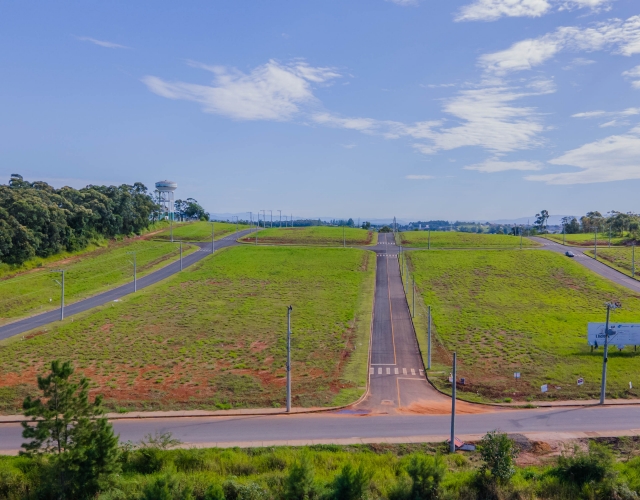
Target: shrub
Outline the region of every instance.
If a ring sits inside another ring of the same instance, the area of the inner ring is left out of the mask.
[[[575,448],[573,455],[568,455],[564,454],[559,458],[557,466],[552,470],[552,474],[558,477],[563,481],[574,485],[581,489],[586,483],[599,483],[613,476],[613,456],[610,450],[604,445],[594,442],[590,442],[588,451],[586,453]]]
[[[410,496],[411,500],[434,500],[439,498],[440,484],[445,477],[446,469],[440,456],[431,457],[423,455],[413,455],[407,468],[407,472],[412,481],[412,484]]]
[[[336,477],[331,486],[328,498],[332,500],[359,500],[364,498],[370,483],[372,475],[368,470],[367,472],[362,464],[355,470],[351,463],[347,463]]]
[[[204,500],[225,500],[225,497],[223,489],[219,484],[215,483],[215,484],[210,485],[207,489],[205,493]]]
[[[481,469],[483,476],[488,472],[495,481],[502,483],[508,482],[515,473],[515,459],[518,454],[518,450],[515,446],[515,444],[506,434],[495,431],[491,431],[483,437],[479,446],[479,450],[484,463]]]
[[[283,496],[285,500],[294,500],[311,499],[316,497],[317,493],[314,482],[314,473],[307,459],[305,457],[300,461],[294,463],[291,467],[285,482],[284,492]]]
[[[193,493],[190,487],[181,487],[176,479],[172,475],[167,475],[155,479],[144,488],[141,498],[141,500],[193,500]]]
[[[247,484],[241,484],[234,481],[226,481],[223,486],[224,496],[225,500],[266,500],[270,498],[269,493],[257,484],[252,482]]]

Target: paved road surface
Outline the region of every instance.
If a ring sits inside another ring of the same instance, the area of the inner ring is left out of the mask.
[[[250,417],[220,417],[115,421],[114,427],[122,442],[141,440],[147,433],[170,432],[185,444],[216,446],[252,446],[323,443],[342,443],[363,441],[382,442],[389,439],[398,442],[433,441],[443,440],[449,433],[450,417],[446,415],[409,415],[357,416],[336,413],[317,415]],[[579,432],[585,432],[581,437],[632,430],[636,434],[640,434],[640,430],[632,427],[640,427],[640,407],[591,407],[575,409],[504,410],[476,415],[458,415],[456,422],[456,434],[460,436],[471,435],[480,435],[495,429],[510,433],[538,433],[550,435],[561,433],[574,436]],[[16,452],[22,442],[20,424],[1,424],[0,429],[0,453]]]
[[[65,306],[64,310],[65,318],[88,310],[120,298],[133,292],[133,283],[129,283],[97,295]],[[17,321],[0,327],[0,340],[58,321],[61,312],[57,309]],[[163,280],[180,271],[180,264],[179,260],[137,280],[137,288],[142,289]],[[199,261],[211,253],[211,242],[207,243],[194,243],[199,246],[199,250],[183,258],[183,269]],[[216,249],[237,245],[236,239],[249,233],[249,229],[224,238],[215,242]]]
[[[368,396],[356,407],[361,410],[369,410],[375,413],[395,413],[399,407],[405,407],[417,402],[432,398],[439,394],[426,381],[424,369],[403,288],[398,260],[398,248],[395,244],[393,234],[380,233],[377,246],[366,248],[377,253],[377,262],[375,299],[372,332],[371,363],[369,368],[370,386]]]
[[[577,256],[573,258],[581,264],[598,274],[620,285],[640,293],[640,282],[627,276],[620,272],[600,262],[585,254],[582,249],[574,247],[568,247],[551,241],[545,238],[532,237],[531,239],[543,245],[544,249],[550,250],[559,253],[564,254],[567,250],[572,252]]]

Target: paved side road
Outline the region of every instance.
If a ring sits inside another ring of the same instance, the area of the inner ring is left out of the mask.
[[[598,274],[620,285],[630,289],[636,292],[640,292],[640,282],[627,276],[620,272],[600,262],[585,254],[580,248],[574,247],[568,247],[551,241],[545,238],[531,237],[531,239],[543,245],[543,248],[549,250],[563,254],[567,251],[572,251],[575,255],[574,259],[581,264]]]
[[[133,292],[133,283],[128,283],[94,296],[65,306],[64,310],[65,318],[88,310],[120,298]],[[61,311],[57,310],[51,311],[17,321],[0,327],[0,340],[8,338],[33,329],[41,327],[59,320]],[[179,260],[137,280],[137,289],[142,289],[163,280],[180,271],[180,264]],[[183,258],[183,268],[190,266],[211,254],[211,242],[206,243],[194,243],[199,246],[199,250]],[[215,242],[215,249],[238,245],[236,239],[250,233],[249,229],[224,238]]]

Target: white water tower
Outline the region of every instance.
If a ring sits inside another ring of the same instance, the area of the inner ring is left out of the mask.
[[[177,183],[169,180],[165,180],[156,182],[155,186],[158,194],[158,202],[162,208],[162,214],[161,218],[170,220],[174,220],[174,193],[177,188]]]

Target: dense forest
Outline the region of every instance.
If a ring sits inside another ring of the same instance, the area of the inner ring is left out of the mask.
[[[112,238],[119,235],[139,234],[151,224],[158,207],[144,185],[138,182],[132,185],[108,186],[90,185],[78,190],[68,187],[57,189],[42,181],[27,182],[19,174],[12,174],[8,185],[0,185],[0,261],[10,264],[20,264],[33,257],[46,257],[64,250],[73,251],[85,248],[93,238],[100,237]]]

